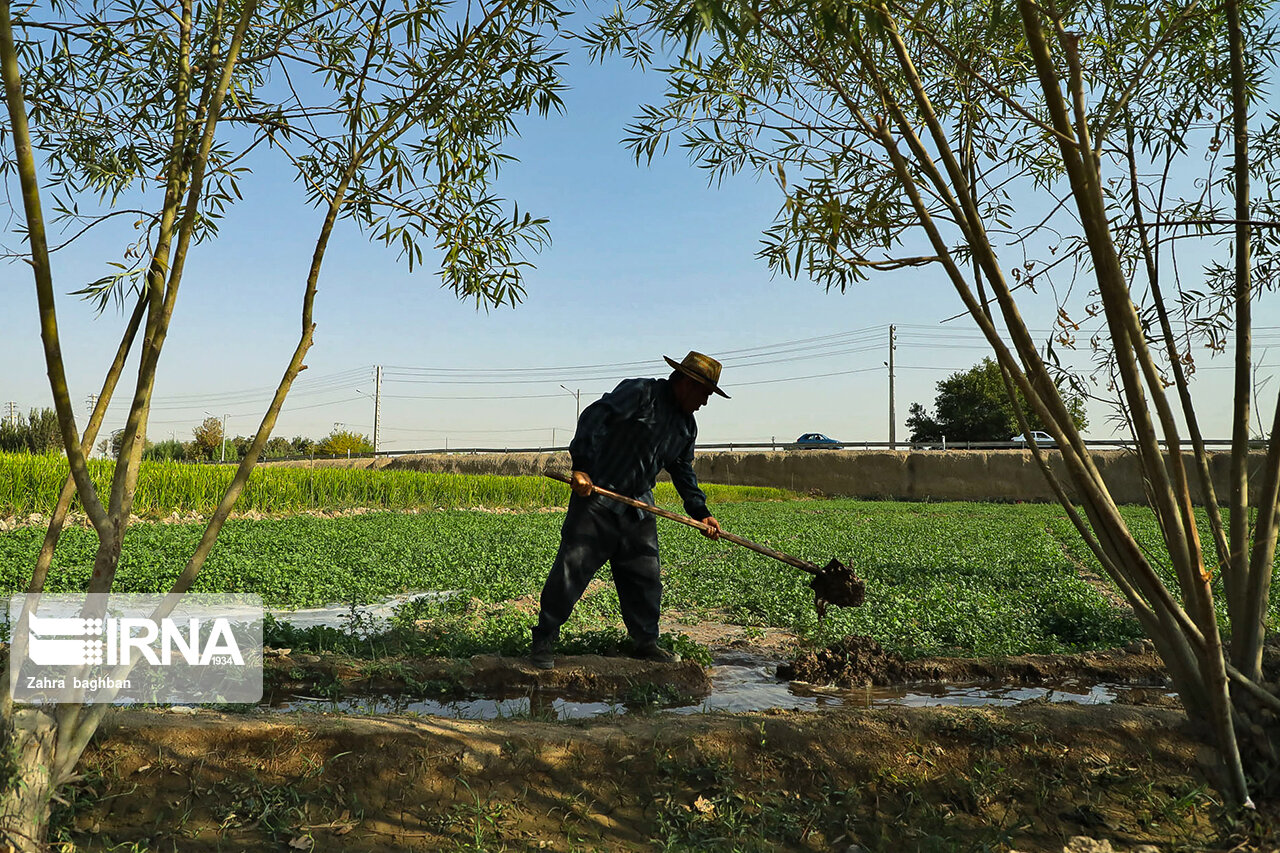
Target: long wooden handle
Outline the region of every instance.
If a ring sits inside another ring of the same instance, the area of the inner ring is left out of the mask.
[[[613,500],[689,526],[704,532],[710,532],[708,525],[696,520],[612,491],[593,484],[592,491]],[[721,530],[718,537],[812,574],[816,575],[821,571],[816,565],[729,532]],[[571,485],[571,477],[558,472],[544,472],[547,477]]]

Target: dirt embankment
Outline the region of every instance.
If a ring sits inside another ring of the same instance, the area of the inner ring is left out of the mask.
[[[1196,748],[1181,713],[1169,709],[1030,704],[1002,710],[914,709],[725,715],[626,715],[573,723],[526,719],[488,721],[307,715],[274,716],[114,711],[84,759],[85,783],[96,796],[73,799],[74,817],[63,816],[65,833],[85,850],[129,841],[153,850],[531,851],[770,850],[778,851],[965,850],[1061,851],[1075,836],[1088,836],[1120,851],[1231,848],[1231,839],[1213,839],[1207,820],[1211,803],[1196,772]]]
[[[1091,682],[1111,682],[1157,686],[1166,682],[1163,669],[1150,641],[1135,641],[1129,647],[1069,655],[1024,655],[987,659],[941,658],[935,657],[906,660],[899,654],[885,650],[870,637],[848,636],[827,647],[799,652],[794,659],[779,666],[778,675],[782,679],[849,688],[919,682],[995,682],[1033,685],[1070,679]]]
[[[384,691],[392,693],[428,691],[443,697],[514,698],[537,692],[595,702],[623,702],[642,692],[650,696],[659,691],[671,701],[691,702],[708,694],[712,686],[705,669],[693,660],[669,664],[656,664],[629,658],[592,655],[560,657],[554,670],[535,669],[525,658],[480,654],[465,660],[407,658],[391,660],[367,661],[334,655],[280,654],[281,650],[272,650],[272,656],[264,661],[264,679],[271,693],[287,694],[321,685],[329,696],[368,695]]]
[[[1036,700],[1001,709],[828,707],[818,712],[709,713],[619,712],[577,721],[556,720],[549,704],[531,702],[529,715],[487,721],[398,716],[193,712],[113,711],[82,763],[86,781],[59,818],[61,833],[84,849],[106,850],[125,842],[151,850],[532,851],[871,851],[875,850],[1118,851],[1251,849],[1210,821],[1216,806],[1200,762],[1211,760],[1179,709],[1164,706],[1050,704]],[[358,662],[334,656],[277,654],[266,662],[276,678],[319,677],[352,692],[442,682],[468,695],[575,693],[586,698],[618,697],[641,684],[677,685],[692,694],[706,689],[706,674],[693,663],[656,665],[624,658],[570,655],[545,672],[518,658],[483,656],[464,661]],[[891,683],[926,673],[949,681],[991,676],[1036,683],[1074,675],[1141,683],[1161,677],[1148,647],[1058,657],[1032,656],[994,661],[903,661],[864,637],[798,655],[783,675],[821,683]]]

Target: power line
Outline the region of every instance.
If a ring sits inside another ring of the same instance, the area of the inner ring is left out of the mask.
[[[469,368],[406,366],[383,367],[383,381],[410,384],[467,385],[531,385],[554,382],[610,382],[635,371],[654,371],[654,360],[547,367]],[[735,371],[811,360],[840,357],[880,351],[882,328],[865,327],[846,331],[719,351],[718,356],[728,370]],[[969,349],[987,346],[980,331],[915,324],[896,325],[899,347],[926,346],[931,349]],[[176,411],[212,406],[224,408],[267,401],[275,391],[275,387],[262,387],[205,394],[192,393],[158,396],[152,406],[155,411]],[[294,399],[347,392],[358,381],[371,379],[376,369],[372,364],[296,381],[289,398]],[[433,395],[385,394],[387,398],[432,400],[549,399],[558,394],[480,394],[439,394]],[[850,374],[861,370],[843,370],[761,380],[737,381],[734,385],[758,385]],[[290,411],[341,405],[351,400],[345,395],[342,399],[319,401],[309,407],[289,406]],[[1047,334],[1051,331],[1036,329],[1032,334]],[[1262,330],[1280,327],[1257,327]]]
[[[401,394],[397,395],[387,394],[382,395],[387,399],[436,400],[505,400],[528,399],[542,399],[559,398],[564,395],[558,394],[504,394],[482,395],[421,395]]]
[[[344,404],[361,400],[362,398],[357,396],[334,401],[329,401],[303,406],[292,406],[287,400],[282,411],[293,412]],[[260,416],[264,413],[260,410],[233,412],[228,415],[233,418],[251,418]],[[149,424],[182,424],[191,423],[193,419],[180,419],[176,420],[148,420]]]
[[[401,382],[439,382],[443,384],[530,384],[541,381],[562,381],[612,378],[626,371],[654,369],[654,360],[554,367],[516,368],[466,368],[387,366],[385,376]],[[869,329],[718,352],[717,357],[727,369],[862,352],[875,347],[860,346],[876,340]]]
[[[461,368],[438,366],[384,366],[382,380],[407,386],[420,385],[460,386],[457,393],[381,394],[388,399],[455,402],[553,399],[562,395],[559,391],[520,393],[519,387],[565,383],[588,385],[580,391],[592,399],[612,387],[620,377],[645,373],[656,374],[657,359],[549,367]],[[866,327],[833,333],[718,351],[717,356],[729,372],[729,387],[748,387],[800,382],[881,371],[880,365],[748,379],[752,372],[758,377],[763,369],[825,359],[837,359],[883,351],[883,327]],[[288,413],[345,406],[364,398],[352,395],[364,381],[376,381],[376,366],[369,364],[296,381],[284,409]],[[152,409],[158,412],[179,412],[213,407],[230,411],[235,418],[259,416],[276,389],[273,385],[208,394],[187,393],[157,397]],[[896,348],[912,351],[985,350],[988,344],[981,330],[916,324],[895,324]],[[898,370],[927,371],[956,371],[956,365],[895,365]],[[1280,327],[1256,326],[1255,340],[1266,341],[1268,331],[1280,335]],[[485,386],[507,386],[518,393],[486,393]],[[190,423],[187,418],[151,421],[156,426]],[[405,432],[409,430],[379,423],[379,431]],[[1061,330],[1032,329],[1032,335],[1046,336]],[[1231,367],[1204,366],[1199,370],[1225,370]],[[533,429],[506,432],[537,432]]]
[[[824,373],[765,380],[759,380],[733,383],[731,387],[751,386],[786,382],[790,382],[821,378],[870,372],[880,371],[882,367],[869,367]]]
[[[153,403],[153,408],[183,408],[186,401],[191,401],[192,407],[216,404],[222,406],[251,402],[272,397],[277,390],[277,386],[260,386],[255,388],[221,392],[162,395],[157,396],[157,403]],[[367,367],[354,368],[336,373],[295,381],[290,391],[290,396],[306,396],[338,390],[349,389],[354,382],[371,377],[375,367],[371,365]]]
[[[385,368],[388,373],[411,375],[451,376],[481,379],[515,376],[532,378],[533,374],[546,374],[564,382],[567,374],[582,371],[615,375],[620,371],[652,369],[655,360],[544,367],[510,368],[454,368],[393,365]],[[810,338],[806,338],[732,350],[719,351],[715,356],[727,367],[737,358],[756,358],[774,354],[784,354],[837,345],[845,346],[853,343],[873,340],[877,329],[869,328]]]
[[[434,369],[423,368],[405,378],[401,373],[404,369],[387,368],[384,377],[387,381],[405,384],[474,385],[526,385],[568,381],[594,381],[615,379],[619,374],[614,372],[598,371],[573,377],[565,377],[561,374],[549,374],[539,377],[521,375],[528,369],[514,368],[507,372],[494,370],[462,377],[448,369],[439,369],[437,376]],[[834,348],[829,351],[777,357],[771,354],[762,354],[743,361],[723,361],[726,370],[736,370],[751,367],[769,366],[800,361],[879,351],[881,343]],[[652,369],[652,361],[642,364]]]
[[[383,395],[387,398],[414,400],[496,400],[500,401],[524,399],[539,399],[560,398],[561,394],[539,394],[517,395],[496,394],[492,395]],[[730,387],[740,387],[771,384],[870,372],[881,370],[880,366],[837,371],[760,380],[733,382]]]
[[[492,434],[545,432],[555,429],[563,429],[564,427],[514,428],[494,429],[436,429],[414,428],[401,428],[384,427],[386,430],[405,433],[441,435],[448,434]]]

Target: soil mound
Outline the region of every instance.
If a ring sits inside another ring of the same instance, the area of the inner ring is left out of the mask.
[[[782,679],[820,684],[831,684],[841,687],[885,686],[903,681],[907,666],[899,654],[885,651],[872,637],[850,635],[825,648],[803,652],[791,662],[779,665],[778,674]]]
[[[554,670],[535,669],[525,658],[481,654],[465,660],[441,658],[388,658],[372,661],[331,654],[293,656],[290,650],[270,650],[263,666],[268,701],[283,700],[297,691],[333,699],[387,692],[405,696],[511,698],[543,693],[585,701],[625,701],[637,695],[663,695],[671,700],[692,701],[708,694],[712,686],[704,668],[695,661],[659,663],[628,658],[590,655],[558,657]]]
[[[791,662],[778,665],[777,676],[782,679],[847,688],[926,682],[996,682],[1039,685],[1071,680],[1092,683],[1112,682],[1135,685],[1162,686],[1166,684],[1166,675],[1150,641],[1134,641],[1124,648],[1055,655],[1024,655],[994,658],[956,658],[934,657],[906,661],[897,653],[885,651],[872,637],[847,636],[832,645],[819,649],[800,652]]]

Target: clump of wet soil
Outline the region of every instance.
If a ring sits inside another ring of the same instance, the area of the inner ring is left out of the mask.
[[[829,605],[841,607],[857,607],[863,605],[865,598],[865,585],[852,569],[833,558],[829,563],[814,576],[809,584],[815,594],[815,608],[820,619],[824,618]]]
[[[885,650],[871,637],[850,635],[827,647],[800,653],[793,661],[778,666],[778,677],[792,681],[802,681],[818,684],[831,684],[842,687],[883,686],[903,682],[906,665],[901,655]]]
[[[874,639],[864,636],[847,636],[827,647],[800,652],[792,661],[779,665],[778,676],[784,679],[846,688],[889,685],[913,682],[955,682],[996,681],[1026,684],[1041,684],[1068,679],[1158,686],[1165,683],[1166,675],[1150,641],[1137,641],[1124,648],[1065,655],[1023,655],[1000,658],[924,658],[908,661],[898,654],[884,650]]]

